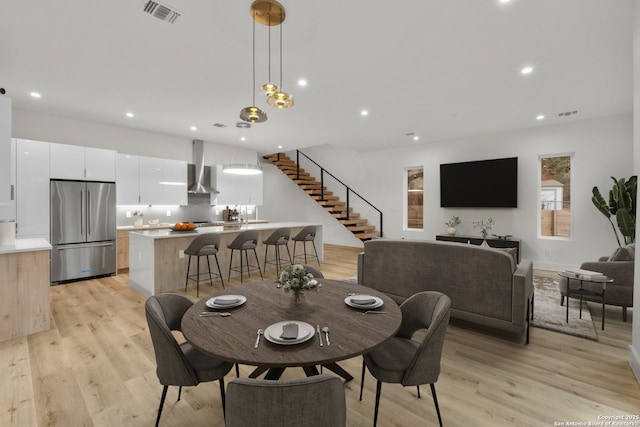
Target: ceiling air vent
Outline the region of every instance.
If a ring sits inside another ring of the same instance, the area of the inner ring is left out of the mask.
[[[162,21],[170,23],[174,23],[182,14],[182,13],[167,5],[153,0],[148,0],[143,3],[142,11]]]
[[[572,111],[563,112],[559,113],[558,116],[563,117],[563,116],[565,117],[577,114],[579,112],[576,110]]]

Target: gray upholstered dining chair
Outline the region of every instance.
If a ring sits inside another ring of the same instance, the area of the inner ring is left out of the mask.
[[[227,387],[226,414],[226,427],[338,427],[346,425],[346,407],[344,385],[338,377],[327,375],[319,375],[310,377],[276,381],[245,378],[240,378],[230,381]]]
[[[200,271],[200,257],[206,257],[208,269],[208,273],[211,285],[213,286],[213,276],[219,277],[224,290],[225,286],[222,277],[217,255],[220,242],[220,235],[216,233],[206,233],[198,236],[192,240],[188,247],[184,250],[184,254],[189,256],[186,280],[185,283],[185,292],[186,292],[189,280],[196,281],[196,286],[197,296],[199,296],[199,287],[201,274]],[[196,269],[196,275],[189,275],[192,255],[196,257],[197,264]],[[212,275],[211,270],[209,256],[214,256],[216,262],[218,273]]]
[[[226,246],[231,250],[229,269],[229,280],[231,276],[231,271],[239,271],[241,275],[241,283],[243,283],[243,274],[244,268],[242,255],[245,254],[247,272],[250,277],[250,270],[258,270],[260,274],[261,278],[263,278],[257,255],[256,249],[258,241],[259,233],[257,230],[246,230],[239,233],[233,241]],[[233,259],[233,254],[236,250],[240,251],[240,267],[232,267]],[[253,251],[256,262],[255,266],[249,264],[248,251]]]
[[[443,427],[434,384],[437,380],[440,372],[440,361],[450,316],[451,302],[449,297],[439,292],[427,291],[415,294],[403,302],[400,307],[402,312],[402,321],[399,331],[393,338],[371,352],[364,355],[360,396],[361,401],[365,374],[365,365],[377,381],[374,420],[373,426],[376,427],[377,421],[382,382],[391,383],[398,383],[404,386],[418,386],[418,397],[420,397],[419,385],[424,384],[430,384],[432,394],[440,426]],[[426,329],[423,337],[418,341],[412,338],[414,333],[422,329]]]
[[[303,266],[307,272],[312,274],[316,279],[323,278],[325,278],[324,277],[320,270],[315,267],[308,264],[303,264]]]
[[[155,426],[158,426],[169,385],[179,386],[178,402],[180,399],[182,386],[195,386],[202,382],[219,380],[223,411],[225,406],[224,376],[229,372],[233,364],[212,358],[198,351],[189,342],[178,343],[171,331],[181,331],[181,321],[184,314],[193,304],[191,300],[183,295],[171,294],[158,294],[147,299],[145,306],[146,316],[155,354],[157,366],[157,375],[160,383],[164,386]]]
[[[305,227],[296,234],[292,239],[294,242],[294,247],[293,262],[297,258],[304,258],[305,265],[308,261],[306,260],[311,257],[311,259],[315,258],[320,266],[319,258],[315,244],[315,239],[317,231],[317,226],[312,225]],[[296,247],[298,242],[302,242],[304,253],[304,255],[296,256]],[[307,241],[312,243],[315,255],[309,254],[307,253],[306,246]]]

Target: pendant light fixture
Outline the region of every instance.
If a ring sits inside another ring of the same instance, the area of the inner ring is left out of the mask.
[[[252,106],[243,108],[240,113],[240,118],[244,121],[252,123],[259,123],[267,121],[267,114],[261,109],[255,105],[255,22],[256,22],[254,18],[253,25],[253,33],[252,38],[253,38],[252,61],[252,87],[253,101]]]
[[[271,95],[267,97],[267,103],[271,106],[282,109],[291,108],[294,104],[293,95],[286,92],[282,89],[283,85],[282,80],[283,71],[282,58],[282,23],[280,26],[280,89],[275,92]]]
[[[265,92],[265,95],[268,97],[274,94],[278,89],[277,85],[271,82],[271,30],[272,24],[271,17],[272,13],[269,13],[268,20],[269,31],[268,32],[268,83],[263,84],[262,87]],[[255,16],[254,19],[255,22]]]

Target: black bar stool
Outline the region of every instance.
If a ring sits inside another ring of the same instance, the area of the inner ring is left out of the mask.
[[[293,259],[300,258],[304,258],[304,263],[307,264],[307,258],[311,259],[315,258],[320,266],[319,259],[314,241],[316,236],[317,226],[313,225],[304,227],[297,235],[292,238],[294,242],[294,252]],[[296,246],[298,242],[303,242],[304,256],[300,255],[296,257]],[[306,247],[307,241],[312,243],[315,255],[307,254]]]
[[[194,239],[184,252],[189,257],[187,274],[185,284],[185,293],[187,289],[189,280],[196,281],[197,291],[197,296],[199,296],[200,270],[200,257],[206,257],[208,269],[208,273],[211,285],[213,287],[213,276],[220,279],[224,290],[225,286],[222,277],[217,255],[220,242],[220,236],[216,233],[207,233],[199,236]],[[197,257],[197,266],[195,275],[189,276],[191,259],[192,255]],[[218,270],[218,274],[212,274],[211,271],[209,258],[212,254],[215,258]]]
[[[263,243],[265,246],[265,258],[263,270],[266,272],[267,263],[276,265],[277,274],[282,264],[282,259],[280,255],[280,247],[285,246],[287,250],[289,261],[291,264],[292,260],[288,245],[292,228],[284,227],[275,230]],[[268,260],[267,257],[269,246],[274,246],[275,252],[275,259]]]
[[[259,270],[261,278],[263,278],[261,269],[260,268],[256,250],[259,234],[257,230],[247,230],[239,233],[233,241],[228,246],[231,251],[229,270],[229,280],[231,275],[231,271],[239,271],[241,274],[241,285],[243,282],[243,271],[244,269],[242,255],[243,251],[245,255],[247,271],[249,276],[251,270]],[[240,256],[240,267],[232,267],[233,253],[236,250],[241,251]],[[249,265],[248,254],[249,250],[253,250],[257,265]]]

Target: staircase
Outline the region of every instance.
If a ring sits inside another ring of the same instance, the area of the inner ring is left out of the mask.
[[[277,167],[286,175],[327,212],[348,230],[357,238],[363,241],[369,240],[375,237],[380,237],[382,234],[381,230],[377,230],[375,225],[370,225],[367,219],[363,218],[348,205],[349,191],[361,198],[347,186],[347,202],[343,201],[326,188],[323,183],[318,181],[289,157],[284,152],[262,156],[268,161]],[[326,171],[318,165],[321,172],[321,182]],[[382,224],[382,213],[380,213],[380,224]],[[340,184],[344,185],[340,181],[336,179]]]

